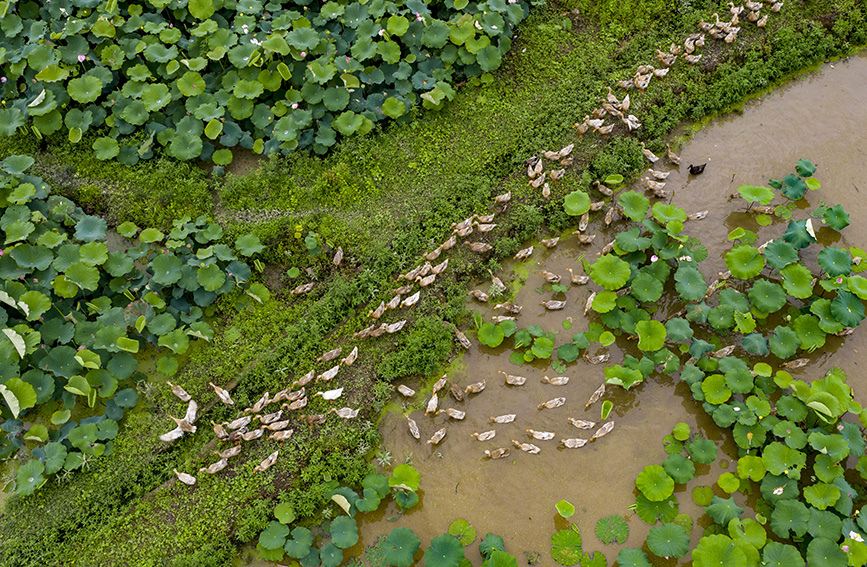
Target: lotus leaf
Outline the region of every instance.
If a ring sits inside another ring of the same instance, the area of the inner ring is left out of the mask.
[[[793,320],[792,328],[797,334],[801,349],[811,352],[825,344],[826,333],[822,331],[819,325],[819,319],[812,315],[802,315]],[[860,302],[856,299],[859,306],[863,307]],[[832,311],[833,309],[833,301],[832,303]]]
[[[729,537],[722,535],[710,535],[702,538],[692,554],[694,567],[746,567],[750,564],[745,554]]]
[[[413,556],[418,550],[420,545],[420,541],[410,529],[403,527],[398,527],[390,532],[386,538],[384,543],[385,555],[384,559],[386,564],[396,567],[409,567],[413,562]]]
[[[763,550],[762,555],[762,564],[766,567],[804,567],[805,563],[796,547],[772,541],[767,544]]]
[[[463,547],[469,545],[475,540],[476,534],[476,529],[463,519],[457,519],[450,524],[448,532],[451,535],[457,538]]]
[[[390,487],[413,491],[418,490],[420,478],[420,475],[416,469],[410,465],[406,464],[402,464],[395,467],[390,478],[387,480]]]
[[[548,358],[552,355],[554,344],[552,340],[547,337],[538,337],[534,339],[531,351],[536,358]]]
[[[810,307],[810,312],[819,318],[819,328],[824,332],[829,334],[839,332],[844,329],[844,325],[835,319],[831,311],[831,301],[824,298],[814,300]]]
[[[273,550],[282,548],[286,541],[286,537],[290,534],[290,529],[285,525],[275,521],[271,521],[265,530],[260,533],[258,543],[265,549]]]
[[[819,510],[823,510],[834,505],[837,502],[841,495],[840,489],[835,485],[822,482],[818,482],[815,484],[805,487],[803,491],[806,501]]]
[[[319,560],[321,561],[322,567],[338,567],[343,561],[343,550],[332,543],[326,543],[319,551]]]
[[[657,321],[652,320],[650,321],[639,321],[634,327],[639,338],[638,348],[646,352],[660,350],[664,345],[666,334],[666,330],[664,325]]]
[[[638,476],[635,482],[637,487],[642,493],[646,497],[651,501],[656,502],[662,501],[668,498],[672,495],[674,488],[674,480],[667,474],[662,466],[656,465],[647,465]]]
[[[789,174],[782,179],[782,186],[781,191],[786,197],[794,201],[802,198],[806,192],[807,186],[803,179],[797,175]]]
[[[618,385],[628,390],[633,385],[642,381],[644,377],[640,371],[634,369],[626,368],[620,365],[616,365],[612,367],[606,367],[604,371],[606,378],[606,383]]]
[[[275,516],[280,523],[285,525],[293,522],[296,516],[295,515],[293,506],[286,501],[275,506],[274,513]],[[286,536],[289,533],[288,530]]]
[[[774,313],[783,307],[786,303],[786,294],[782,287],[765,279],[758,279],[753,284],[748,294],[751,304],[760,311],[766,313]]]
[[[557,357],[561,360],[566,363],[575,361],[580,355],[580,350],[577,346],[572,343],[567,343],[558,347],[557,352]]]
[[[613,515],[601,519],[597,522],[595,530],[598,538],[603,544],[610,544],[614,543],[621,544],[625,542],[628,537],[629,529],[627,522],[622,516],[617,515]]]
[[[598,313],[607,313],[615,309],[616,305],[617,295],[611,291],[602,291],[597,294],[592,303],[592,309]]]
[[[631,287],[633,297],[643,302],[648,302],[655,303],[661,298],[663,291],[663,284],[657,279],[646,273],[639,273],[633,280]]]
[[[67,91],[70,97],[77,102],[85,104],[95,101],[101,93],[103,86],[102,80],[92,75],[86,75],[84,76],[72,79],[68,82]]]
[[[651,528],[647,538],[647,544],[650,551],[658,556],[667,558],[672,557],[678,558],[686,555],[689,551],[689,545],[690,539],[686,531],[682,526],[671,523],[667,523]]]
[[[645,522],[652,525],[658,521],[666,522],[670,522],[674,519],[678,512],[678,505],[677,498],[673,495],[666,499],[658,502],[650,501],[644,494],[640,494],[636,497],[635,510],[639,517]]]
[[[517,567],[518,565],[517,560],[511,555],[501,550],[493,550],[481,565],[484,567]]]
[[[625,216],[631,220],[639,223],[647,214],[650,207],[650,203],[648,199],[642,195],[631,190],[620,195],[618,203],[623,211]]]
[[[674,318],[667,321],[665,324],[666,333],[669,339],[675,342],[685,342],[692,338],[693,334],[693,330],[686,319],[680,318]]]
[[[799,159],[795,166],[795,169],[798,175],[805,178],[810,177],[814,174],[817,168],[809,159]]]
[[[616,245],[622,250],[626,252],[634,252],[638,250],[643,250],[649,247],[652,244],[650,238],[640,236],[641,232],[640,227],[633,227],[628,230],[618,233],[615,239]]]
[[[36,489],[43,484],[44,478],[42,475],[45,469],[44,464],[36,459],[31,459],[25,464],[19,467],[17,472],[16,495],[23,496],[33,494]]]
[[[776,356],[782,359],[788,358],[794,354],[801,345],[798,333],[788,327],[779,326],[774,329],[774,333],[771,337],[769,343],[771,352]]]
[[[812,508],[810,510],[810,519],[808,523],[808,531],[812,537],[824,537],[836,542],[843,530],[843,522],[839,516],[832,512],[828,511],[823,511]]]
[[[740,480],[736,476],[731,473],[726,472],[721,475],[718,479],[717,483],[726,493],[731,494],[737,491],[740,487]]]
[[[768,205],[773,200],[774,194],[771,188],[761,186],[757,186],[743,185],[738,188],[738,192],[747,202],[752,203],[758,202],[763,205]]]
[[[284,546],[285,551],[290,557],[297,558],[304,558],[310,553],[313,542],[313,534],[309,529],[302,527],[296,527],[291,532],[292,539],[287,540]],[[276,522],[271,523],[281,525]]]
[[[663,461],[663,467],[666,473],[678,484],[685,484],[691,480],[695,474],[695,467],[692,461],[679,454],[672,454]]]
[[[776,476],[788,474],[792,478],[799,479],[799,474],[806,464],[806,454],[786,446],[778,442],[773,442],[763,449],[762,460],[765,467],[768,472]]]
[[[755,277],[761,272],[765,265],[765,260],[755,247],[747,245],[741,245],[735,247],[726,254],[725,259],[726,265],[734,277],[741,279],[750,279]]]
[[[573,216],[579,216],[589,211],[590,205],[590,199],[588,195],[582,191],[575,191],[568,194],[565,198],[564,205],[564,209],[567,214]]]
[[[835,247],[829,246],[821,250],[818,255],[818,261],[820,266],[830,277],[835,278],[841,276],[846,276],[852,272],[852,259],[848,251]]]
[[[174,255],[175,254],[161,254],[156,257],[151,264],[154,274],[153,280],[157,283],[165,286],[177,283],[181,277],[181,268],[184,266],[182,260]]]
[[[818,567],[845,567],[849,565],[846,553],[831,539],[820,537],[812,540],[807,547],[806,558],[808,565]]]
[[[575,507],[569,502],[565,500],[560,500],[555,504],[555,508],[556,508],[560,516],[567,519],[572,516],[575,512]]]
[[[706,439],[695,439],[688,443],[686,447],[693,461],[702,464],[710,464],[717,458],[717,448],[713,441]]]
[[[843,461],[849,454],[849,445],[842,435],[836,434],[829,435],[818,431],[813,431],[809,436],[809,440],[811,447],[820,453],[828,456],[835,462]]]
[[[771,515],[771,529],[778,536],[782,538],[788,538],[790,533],[798,537],[802,537],[807,532],[810,513],[808,509],[803,503],[798,500],[790,499],[777,502]]]
[[[486,322],[479,328],[478,336],[479,342],[489,347],[494,348],[500,345],[504,339],[504,332],[502,328],[490,322]]]
[[[220,289],[224,284],[226,280],[226,275],[217,264],[212,264],[208,266],[197,269],[197,282],[207,291],[211,291],[212,292]]]
[[[640,549],[625,548],[620,550],[616,559],[617,563],[620,567],[651,567],[651,563],[649,561],[647,556],[644,551]]]
[[[581,560],[582,554],[582,540],[580,535],[575,529],[564,529],[556,532],[552,537],[552,545],[551,554],[554,560],[559,564],[568,566],[577,564]]]
[[[686,212],[682,209],[673,205],[660,202],[658,202],[653,205],[652,210],[653,218],[663,225],[665,225],[672,221],[676,221],[682,223],[686,222],[687,218]]]
[[[839,290],[836,297],[830,302],[830,311],[834,318],[840,323],[848,327],[857,327],[865,317],[865,308],[863,303],[853,294],[843,290]]]
[[[696,486],[692,492],[692,498],[694,503],[699,506],[707,506],[711,504],[713,496],[714,496],[712,488],[707,486]]]
[[[490,533],[489,532],[479,545],[479,549],[482,555],[486,558],[491,556],[495,551],[504,551],[504,542],[502,537]]]
[[[338,548],[343,549],[353,546],[358,540],[358,530],[355,520],[347,516],[342,516],[333,520],[330,525],[331,543]],[[288,534],[288,528],[286,533]]]
[[[740,517],[744,510],[736,505],[733,498],[723,499],[717,496],[714,496],[710,505],[705,508],[708,514],[718,525],[727,526],[731,520]]]
[[[799,221],[791,221],[782,237],[782,239],[799,249],[804,248],[817,241],[812,231],[812,227],[810,219]]]
[[[426,567],[458,567],[464,558],[464,550],[459,540],[450,534],[443,534],[432,539],[430,545],[424,552],[425,564]]]
[[[737,466],[738,476],[742,479],[749,479],[753,481],[758,482],[764,478],[766,471],[765,467],[760,457],[750,455],[746,455],[739,458]]]

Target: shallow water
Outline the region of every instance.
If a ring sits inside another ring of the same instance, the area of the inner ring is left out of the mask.
[[[620,547],[640,547],[649,529],[628,507],[634,502],[634,479],[645,464],[658,464],[666,457],[661,440],[681,420],[724,449],[712,467],[703,466],[684,492],[677,492],[681,512],[700,517],[689,495],[695,485],[714,485],[725,461],[737,456],[735,448],[690,397],[686,386],[662,375],[628,391],[613,387],[605,397],[614,403],[615,431],[582,449],[570,450],[556,448],[560,437],[589,437],[593,432],[575,429],[565,419],[571,417],[599,421],[600,402],[585,412],[584,402],[604,379],[603,366],[594,366],[581,359],[567,366],[568,385],[560,387],[539,383],[542,375],[558,375],[550,368],[530,364],[519,368],[509,362],[510,348],[490,349],[475,343],[449,377],[460,386],[486,379],[486,391],[460,404],[447,399],[445,406],[467,411],[465,422],[453,422],[443,414],[433,418],[414,412],[424,440],[445,424],[449,434],[440,446],[433,448],[413,440],[399,411],[386,415],[380,427],[384,442],[398,464],[408,457],[421,474],[422,502],[396,523],[365,520],[357,550],[399,525],[411,527],[426,546],[432,537],[444,533],[453,519],[464,518],[478,529],[477,543],[489,531],[504,537],[507,550],[520,559],[528,552],[539,552],[541,564],[555,565],[550,556],[550,535],[567,524],[557,516],[554,503],[565,498],[578,508],[571,520],[581,528],[585,551],[602,551],[612,564]],[[844,205],[853,222],[836,242],[833,230],[816,231],[822,244],[865,247],[867,239],[867,201],[867,96],[867,53],[814,71],[744,106],[742,113],[718,119],[696,134],[682,150],[682,167],[674,168],[666,186],[674,190],[671,202],[691,212],[709,210],[708,219],[687,224],[687,232],[700,238],[711,253],[701,268],[709,280],[725,268],[722,254],[729,246],[726,235],[739,224],[759,232],[759,243],[782,234],[787,223],[782,221],[761,229],[745,211],[744,200],[728,200],[741,184],[761,185],[794,171],[795,161],[809,157],[819,168],[815,176],[823,187],[807,194],[809,209],[795,211],[795,219],[804,218],[821,203]],[[527,277],[514,302],[525,306],[517,322],[522,329],[533,323],[558,334],[557,345],[587,328],[582,307],[593,285],[569,289],[567,309],[546,314],[538,302],[553,298],[549,287],[538,273],[542,269],[561,274],[568,283],[568,266],[581,271],[576,259],[584,252],[591,260],[625,223],[619,222],[601,231],[593,246],[579,249],[567,231],[554,252],[538,248],[531,260],[501,278]],[[867,350],[867,333],[862,329],[846,339],[831,338],[824,348],[807,356],[815,363],[792,373],[799,378],[818,377],[834,365],[846,370],[859,402],[867,402],[860,394],[867,383],[867,376],[859,374],[859,353]],[[611,514],[625,515],[632,531],[624,546],[604,546],[592,532],[597,520]],[[510,446],[511,439],[534,443],[543,449],[539,455],[525,454],[513,447],[509,458],[493,461],[483,458],[482,450]],[[528,377],[526,386],[506,386],[499,370]],[[525,432],[529,428],[557,433],[553,441],[532,441]],[[489,426],[487,418],[504,413],[517,413],[515,423]],[[567,397],[564,407],[539,411],[537,404],[557,396]],[[488,442],[476,442],[470,434],[496,428],[496,437]],[[708,163],[702,176],[689,176],[686,165]],[[495,314],[490,304],[472,306],[486,319]],[[612,344],[610,365],[621,361],[623,353]],[[476,544],[466,548],[473,563],[481,561]],[[694,544],[702,531],[698,525],[691,532]],[[561,324],[570,316],[574,324],[566,331]],[[394,509],[374,517],[394,516]],[[491,282],[479,282],[486,292]]]

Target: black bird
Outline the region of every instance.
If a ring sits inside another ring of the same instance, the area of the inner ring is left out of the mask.
[[[699,175],[703,173],[707,163],[703,163],[705,164],[698,165],[694,165],[690,164],[688,168],[691,175]]]

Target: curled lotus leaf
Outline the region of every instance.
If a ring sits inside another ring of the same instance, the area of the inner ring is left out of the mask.
[[[811,177],[815,172],[817,168],[809,159],[802,158],[796,163],[795,168],[797,175],[806,178]]]
[[[672,523],[667,523],[651,528],[647,538],[647,545],[651,552],[660,557],[672,557],[679,558],[685,556],[689,551],[690,538],[683,526]]]
[[[491,557],[494,552],[500,551],[504,551],[504,542],[502,537],[493,534],[489,532],[479,544],[479,549],[482,555],[486,558]]]
[[[786,197],[794,201],[802,198],[807,190],[807,185],[803,179],[797,175],[789,174],[782,179],[782,186],[781,191]]]
[[[686,211],[674,205],[658,202],[653,205],[652,210],[653,218],[663,225],[666,225],[670,222],[674,221],[682,223],[686,222],[687,218]]]
[[[642,493],[646,497],[651,501],[656,502],[662,501],[668,498],[672,495],[675,483],[673,479],[667,474],[662,466],[658,465],[647,465],[637,477],[635,482],[636,486]]]
[[[860,299],[867,300],[867,278],[855,275],[857,276],[850,276],[847,280],[847,285],[848,291],[852,292]]]
[[[418,490],[420,479],[420,475],[416,469],[411,465],[405,464],[401,464],[394,468],[391,477],[387,480],[390,487],[413,491]]]
[[[569,502],[565,500],[560,500],[554,505],[561,517],[569,519],[568,518],[575,514],[575,507]]]

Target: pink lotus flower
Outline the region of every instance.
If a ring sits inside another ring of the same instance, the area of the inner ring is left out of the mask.
[[[3,77],[0,77],[0,84],[6,83],[7,82],[7,78],[5,76],[1,76]]]
[[[306,51],[302,51],[300,54],[301,57],[304,58],[306,57],[307,53]]]
[[[297,109],[299,105],[298,103],[293,103],[291,106],[292,109]]]
[[[79,63],[82,63],[86,61],[87,57],[85,54],[78,54],[77,58],[78,58]]]
[[[651,263],[654,263],[658,261],[659,259],[659,257],[655,254],[651,256]]]

